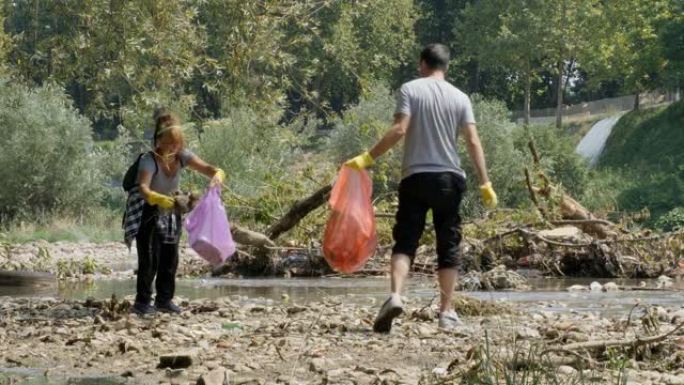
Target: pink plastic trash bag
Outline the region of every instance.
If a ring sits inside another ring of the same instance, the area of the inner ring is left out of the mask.
[[[345,273],[351,273],[360,269],[375,252],[377,242],[374,212],[371,201],[372,193],[372,183],[367,171],[343,166],[333,187],[329,201],[331,208],[331,214],[327,223],[324,236],[323,247],[324,257],[334,270]]]
[[[210,188],[200,200],[198,204],[187,216],[185,222],[185,227],[188,233],[188,239],[191,246],[199,255],[213,265],[220,265],[230,256],[235,252],[236,248],[230,232],[230,228],[220,194],[220,187],[216,186]]]

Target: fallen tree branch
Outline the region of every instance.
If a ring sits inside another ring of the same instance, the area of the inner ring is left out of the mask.
[[[275,240],[281,235],[294,227],[305,217],[312,211],[324,204],[329,199],[332,188],[332,185],[326,185],[318,190],[308,197],[302,200],[295,202],[288,212],[285,215],[269,228],[267,232],[268,236],[271,240]]]
[[[375,213],[375,217],[378,218],[390,218],[392,219],[396,217],[396,215],[391,213]]]
[[[572,243],[560,242],[551,240],[535,232],[529,231],[522,228],[518,230],[523,234],[529,237],[535,238],[544,242],[548,244],[562,247],[577,248],[586,247],[591,246],[591,243],[584,243],[580,244]]]
[[[266,247],[276,247],[275,243],[267,236],[264,234],[247,229],[237,225],[233,225],[231,229],[231,234],[235,242],[244,245],[248,246],[252,246],[261,248]]]
[[[637,242],[646,241],[657,240],[673,236],[677,236],[684,235],[684,231],[679,230],[681,231],[671,232],[651,236],[632,238],[612,239],[599,241],[599,243],[620,243]]]
[[[551,221],[550,223],[556,226],[571,225],[601,224],[608,226],[615,226],[615,224],[609,221],[600,219],[583,219],[579,220],[565,220]]]
[[[530,198],[541,214],[543,218],[546,218],[546,213],[545,209],[541,206],[539,202],[534,188],[532,184],[531,177],[528,168],[526,167],[524,171],[525,175],[527,188],[530,195]]]
[[[597,362],[588,355],[586,357],[577,352],[571,350],[563,349],[562,349],[558,351],[564,353],[577,357],[579,359],[587,362],[589,366],[589,368],[593,368],[597,367]]]
[[[615,347],[620,347],[629,346],[636,347],[649,344],[662,342],[675,333],[684,328],[684,322],[680,322],[672,331],[655,336],[642,338],[638,336],[635,338],[628,340],[604,340],[584,342],[574,343],[559,347],[550,348],[544,351],[542,354],[553,352],[561,352],[585,349],[589,349]]]

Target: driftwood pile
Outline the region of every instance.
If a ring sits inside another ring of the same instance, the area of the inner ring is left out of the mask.
[[[535,168],[524,170],[530,198],[542,218],[541,222],[528,224],[513,223],[503,228],[494,236],[487,239],[464,239],[463,256],[463,271],[486,271],[502,264],[510,269],[525,268],[536,269],[547,275],[605,277],[655,277],[672,274],[684,268],[680,264],[684,259],[684,231],[656,235],[648,233],[638,234],[629,233],[614,223],[597,217],[564,191],[561,186],[552,183],[541,169],[539,154],[531,140],[529,146]],[[235,226],[231,229],[233,237],[240,246],[236,256],[227,264],[215,270],[214,275],[233,273],[243,275],[323,275],[333,273],[324,261],[320,247],[303,248],[278,246],[276,242],[280,236],[293,228],[310,213],[327,202],[332,186],[326,185],[308,197],[294,203],[288,212],[262,233]],[[414,272],[430,274],[434,272],[433,258],[425,258],[425,264],[419,256],[413,267]],[[377,275],[386,273],[384,259],[380,265],[372,263],[358,274]],[[378,248],[378,254],[387,258],[387,248]],[[392,217],[386,214],[377,214],[379,218]]]

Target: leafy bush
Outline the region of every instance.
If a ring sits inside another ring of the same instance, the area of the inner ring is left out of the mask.
[[[247,196],[256,194],[263,186],[263,181],[280,172],[288,159],[292,156],[287,133],[277,125],[279,115],[253,111],[246,108],[232,110],[226,118],[207,122],[202,128],[202,135],[188,134],[190,138],[189,145],[201,158],[208,162],[224,169],[229,177],[227,182],[236,193]]]
[[[524,156],[519,149],[515,147],[513,139],[514,132],[519,128],[509,120],[509,112],[503,102],[496,100],[490,100],[484,99],[478,95],[473,95],[471,99],[477,124],[477,128],[486,158],[488,174],[499,199],[499,205],[505,207],[513,207],[527,201],[526,191],[522,169],[524,160]],[[468,154],[466,144],[462,142],[459,147],[462,166],[468,177],[468,192],[464,198],[463,207],[466,216],[476,216],[481,215],[483,209],[481,203],[477,174]]]
[[[684,229],[684,207],[677,207],[666,214],[662,216],[656,221],[655,226],[658,229],[665,231],[671,231],[679,229]]]
[[[388,88],[382,84],[376,83],[371,88],[369,92],[362,97],[359,103],[344,111],[343,116],[334,121],[334,129],[327,140],[327,151],[336,164],[340,164],[350,158],[370,149],[386,132],[390,128],[395,108],[395,100]],[[383,195],[395,192],[401,177],[401,158],[402,154],[401,145],[397,145],[392,151],[377,159],[372,173],[374,184],[374,195]]]
[[[623,209],[620,205],[619,199],[621,192],[629,189],[633,187],[635,183],[634,177],[628,172],[622,170],[602,169],[590,170],[588,176],[588,181],[579,200],[587,209],[602,217],[606,217]]]
[[[331,171],[332,167],[322,166],[322,162],[311,159],[311,154],[305,157],[300,149],[308,138],[307,134],[299,134],[294,130],[304,129],[308,125],[298,122],[290,126],[283,126],[278,124],[280,117],[279,113],[268,111],[255,111],[245,108],[232,110],[227,118],[208,122],[204,125],[201,136],[190,135],[190,147],[205,161],[223,168],[226,172],[228,189],[224,191],[224,199],[231,215],[243,222],[250,222],[258,228],[272,223],[286,211],[297,200],[301,199],[330,181],[328,176],[320,176],[320,172]],[[187,179],[196,187],[203,188],[207,182],[195,172]]]
[[[102,174],[97,166],[99,154],[93,149],[90,122],[79,115],[61,89],[51,85],[33,89],[4,80],[0,84],[0,127],[3,133],[0,137],[0,178],[3,182],[0,186],[0,213],[2,222],[20,218],[32,218],[38,213],[62,212],[82,213],[99,203],[102,191]]]
[[[532,165],[532,157],[527,145],[530,139],[534,140],[540,159],[541,166],[546,175],[556,183],[561,184],[565,190],[573,197],[580,197],[587,185],[589,172],[587,163],[575,151],[575,143],[573,137],[549,125],[531,125],[529,126],[519,126],[515,133],[515,145],[518,150],[525,154],[526,165]]]

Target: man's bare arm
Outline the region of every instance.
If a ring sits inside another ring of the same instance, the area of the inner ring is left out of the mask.
[[[486,163],[484,154],[480,140],[477,132],[476,125],[472,123],[469,123],[462,127],[461,128],[461,132],[465,140],[467,149],[471,159],[473,162],[481,185],[486,185],[489,181],[486,167]]]
[[[409,126],[410,120],[410,116],[400,113],[395,114],[394,121],[391,127],[384,136],[369,152],[372,158],[376,159],[388,151],[393,147],[405,136]]]

